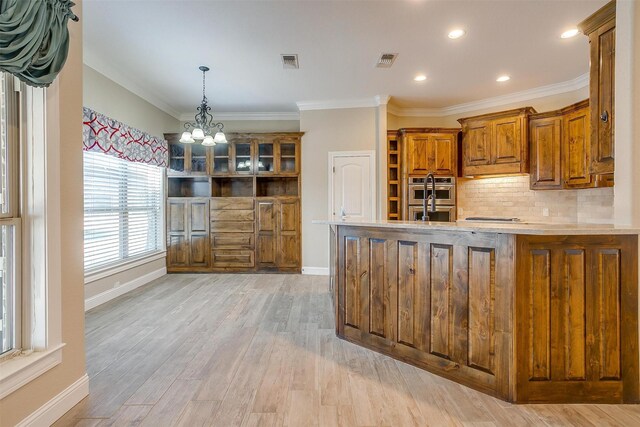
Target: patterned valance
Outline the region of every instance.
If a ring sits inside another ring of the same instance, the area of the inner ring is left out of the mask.
[[[0,70],[6,71],[16,76],[28,85],[38,87],[47,87],[52,83],[63,67],[67,57],[69,45],[69,35],[67,25],[68,19],[79,21],[70,9],[75,4],[69,0],[0,0]]]
[[[168,166],[168,144],[166,140],[157,138],[126,125],[88,108],[84,106],[83,111],[83,151],[96,151],[133,162],[145,163],[163,167]]]

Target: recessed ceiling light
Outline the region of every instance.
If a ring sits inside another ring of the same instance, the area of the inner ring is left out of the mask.
[[[561,38],[566,39],[566,38],[570,38],[576,36],[579,32],[580,31],[576,28],[573,28],[566,31],[565,31],[561,34]]]
[[[509,80],[510,80],[510,76],[506,75],[501,75],[503,76],[499,76],[496,80],[498,82],[505,82]]]
[[[427,77],[426,76],[426,75],[421,74],[414,77],[414,80],[418,82],[425,81]]]
[[[456,39],[461,37],[465,35],[465,31],[462,29],[456,29],[449,32],[448,37],[452,39]]]

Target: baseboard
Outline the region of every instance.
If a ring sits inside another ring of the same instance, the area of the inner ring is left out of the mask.
[[[163,267],[159,269],[146,274],[119,286],[96,295],[85,300],[85,312],[133,290],[150,282],[167,274],[166,267]]]
[[[302,267],[302,274],[307,275],[319,275],[328,276],[330,273],[329,268],[321,267]]]
[[[17,427],[41,427],[50,426],[89,394],[89,377],[85,373],[83,376],[27,417],[17,424]]]

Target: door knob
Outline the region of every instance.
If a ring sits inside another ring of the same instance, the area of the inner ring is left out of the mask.
[[[600,116],[601,121],[606,123],[608,120],[609,116],[607,111],[605,110]]]

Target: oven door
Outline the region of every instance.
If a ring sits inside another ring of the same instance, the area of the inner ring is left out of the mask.
[[[455,222],[455,206],[436,206],[436,213],[429,213],[429,221],[436,222]],[[409,206],[409,220],[418,221],[422,221],[423,210],[422,206]]]
[[[453,205],[456,203],[455,198],[455,185],[445,184],[447,185],[436,185],[436,198],[438,204],[449,205]],[[421,205],[424,197],[424,186],[421,184],[409,184],[409,205]],[[427,191],[427,196],[431,195],[431,188],[430,185]]]

